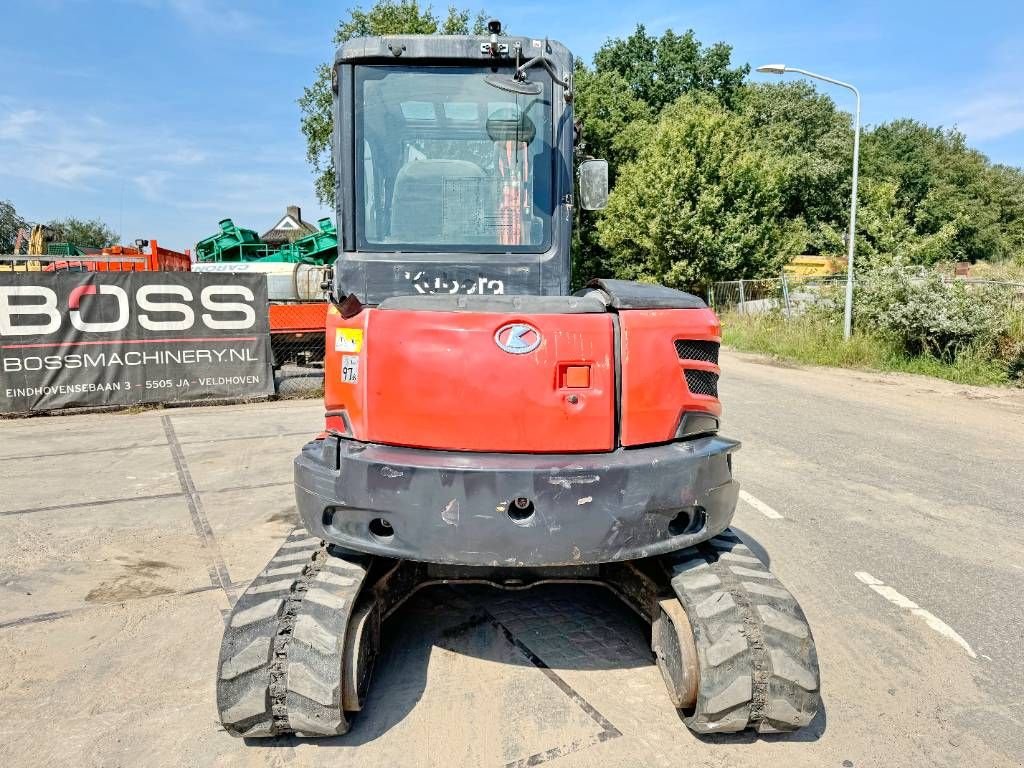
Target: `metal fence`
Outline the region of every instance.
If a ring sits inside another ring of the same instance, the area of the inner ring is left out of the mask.
[[[713,283],[708,292],[708,303],[719,313],[731,311],[743,314],[761,314],[774,311],[779,312],[788,317],[800,314],[810,306],[843,302],[847,275],[838,275],[827,277],[812,277],[784,275],[777,278],[725,281]],[[944,282],[957,282],[969,285],[1003,287],[1009,291],[1011,304],[1016,308],[1024,309],[1024,283],[976,278],[944,277]]]
[[[288,365],[304,367],[322,367],[325,353],[325,330],[327,305],[325,301],[314,302],[302,301],[272,301],[269,306],[269,316],[274,367],[278,368]]]
[[[845,275],[829,277],[802,277],[783,275],[778,278],[772,278],[715,282],[709,289],[709,304],[718,312],[734,311],[749,314],[759,314],[777,310],[788,316],[802,312],[807,306],[835,300],[841,293],[846,281]]]

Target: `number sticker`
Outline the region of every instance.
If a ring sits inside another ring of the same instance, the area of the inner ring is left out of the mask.
[[[359,357],[356,355],[344,355],[342,358],[341,378],[343,382],[350,383],[354,383],[358,381],[359,367]]]

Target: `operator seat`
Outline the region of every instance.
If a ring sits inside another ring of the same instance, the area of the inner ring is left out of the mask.
[[[484,196],[487,185],[479,180],[486,176],[479,166],[469,161],[442,159],[418,159],[407,162],[398,172],[394,187],[390,241],[398,243],[441,243],[455,241],[471,242],[479,239],[479,233],[466,232],[465,207],[483,212]]]

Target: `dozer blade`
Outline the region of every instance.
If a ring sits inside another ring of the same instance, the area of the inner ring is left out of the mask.
[[[681,618],[672,605],[666,611],[663,600],[654,623],[653,645],[674,704],[682,710],[687,727],[700,734],[742,731],[748,727],[766,733],[796,730],[811,723],[819,705],[819,672],[813,639],[805,617],[793,596],[765,566],[729,529],[707,542],[663,558],[671,580],[671,588],[686,614]]]
[[[227,732],[243,737],[268,737],[291,733],[307,736],[329,736],[345,733],[350,726],[345,711],[360,708],[375,656],[382,613],[372,604],[360,604],[359,596],[373,558],[366,556],[333,554],[320,540],[297,528],[234,605],[225,630],[218,667],[217,700],[221,720]]]

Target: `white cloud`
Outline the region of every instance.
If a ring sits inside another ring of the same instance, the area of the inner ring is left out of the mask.
[[[161,156],[157,159],[170,165],[179,166],[186,166],[195,165],[201,163],[206,159],[206,155],[201,151],[191,147],[182,147]]]
[[[0,171],[0,175],[36,180],[59,187],[78,187],[86,185],[92,178],[106,174],[103,160],[104,144],[95,137],[90,137],[62,125],[66,121],[33,109],[10,114],[0,124]]]
[[[189,143],[152,130],[152,126],[130,122],[109,122],[94,114],[77,115],[74,119],[55,111],[31,108],[0,115],[0,177],[7,176],[70,189],[85,189],[100,178],[120,176],[130,178],[143,174],[162,174],[160,188],[170,178],[171,169],[202,164],[206,156]]]
[[[41,221],[68,214],[105,218],[130,241],[133,236],[156,237],[170,247],[183,248],[214,231],[218,220],[229,215],[241,225],[261,230],[273,225],[287,204],[301,204],[309,220],[328,214],[313,202],[309,172],[304,163],[302,139],[246,133],[240,142],[238,129],[219,124],[194,133],[184,133],[194,127],[135,119],[115,110],[77,113],[72,120],[55,105],[12,103],[0,95],[0,189],[29,214]]]
[[[0,119],[0,140],[14,140],[19,139],[24,136],[29,127],[38,122],[41,118],[40,113],[33,109],[25,109],[12,112]]]
[[[34,168],[37,177],[54,185],[66,187],[80,187],[85,185],[91,180],[106,173],[102,166],[65,154],[58,154],[44,160]]]
[[[257,18],[239,9],[214,0],[168,0],[168,6],[186,22],[191,26],[210,31],[215,31],[221,29],[229,29],[235,32],[249,32],[257,25]]]
[[[168,172],[158,170],[137,174],[132,180],[142,197],[150,202],[165,202],[168,183],[173,176]]]
[[[990,93],[971,100],[954,112],[958,129],[964,133],[972,142],[980,142],[1000,138],[1024,130],[1024,98],[1017,91],[1006,93]]]

